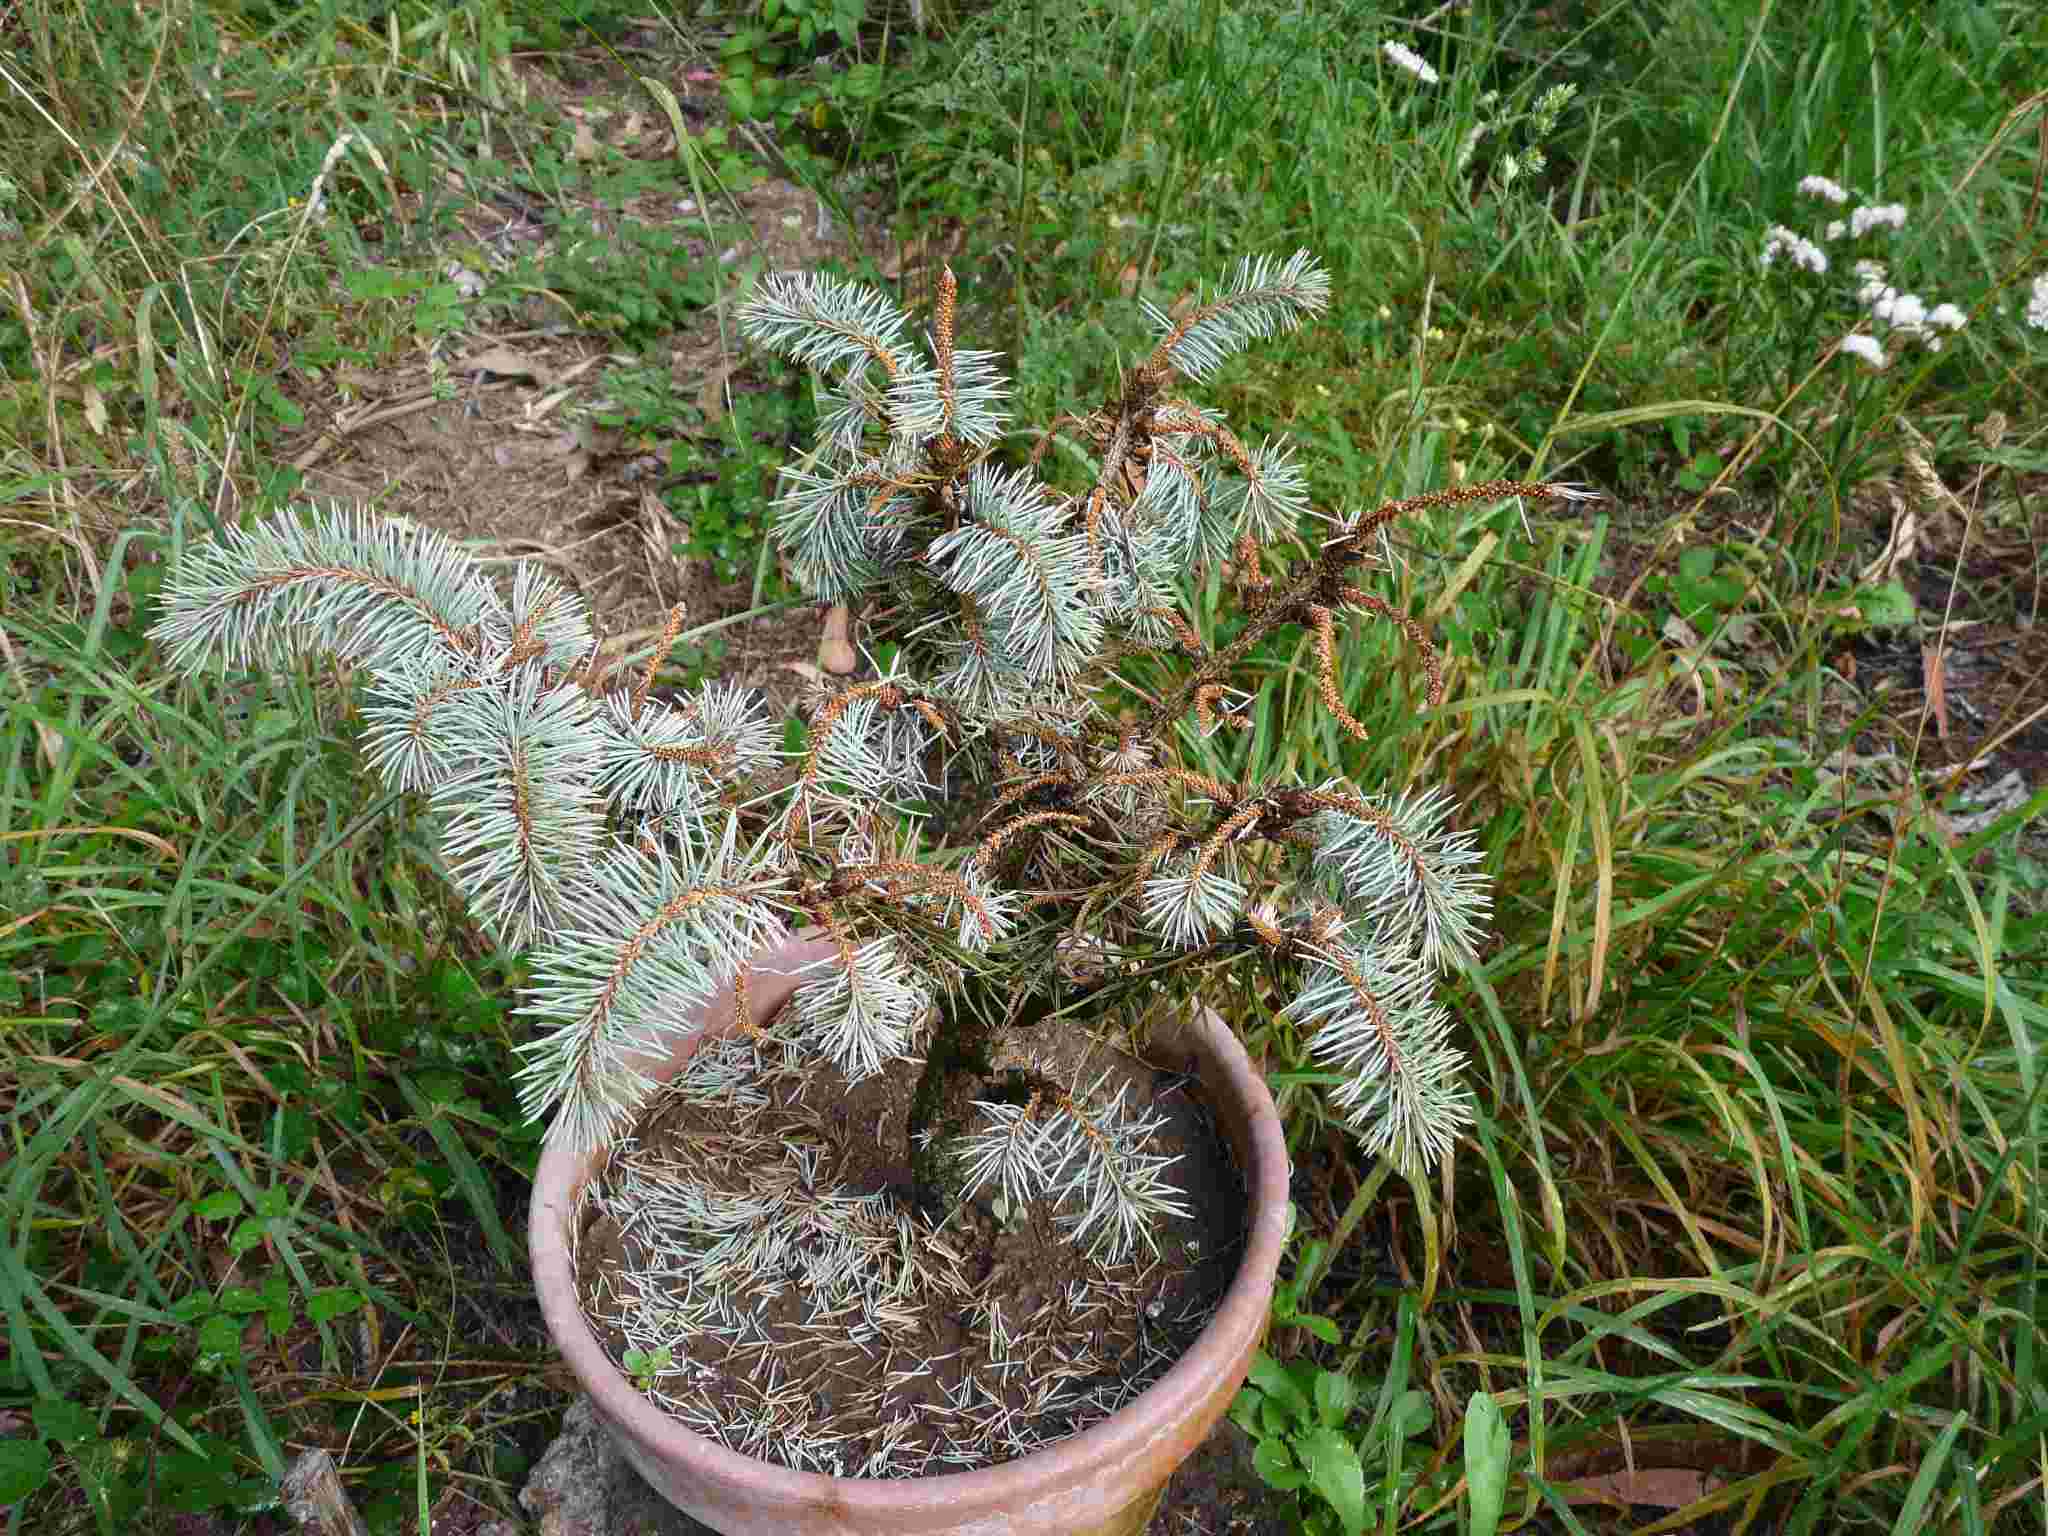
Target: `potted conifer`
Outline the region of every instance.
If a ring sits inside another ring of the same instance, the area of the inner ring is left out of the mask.
[[[365,665],[367,756],[389,784],[432,796],[448,875],[495,940],[531,955],[524,1103],[551,1119],[530,1232],[549,1325],[637,1466],[675,1503],[726,1532],[1113,1532],[1141,1530],[1167,1475],[1224,1411],[1261,1336],[1282,1241],[1287,1164],[1271,1102],[1242,1048],[1199,997],[1217,968],[1262,962],[1292,986],[1285,1013],[1341,1081],[1331,1094],[1371,1153],[1423,1166],[1443,1156],[1471,1113],[1434,977],[1475,950],[1489,897],[1476,850],[1442,792],[1370,793],[1345,783],[1230,783],[1185,764],[1188,740],[1251,723],[1231,680],[1265,639],[1291,627],[1311,637],[1325,707],[1354,735],[1338,669],[1340,630],[1360,614],[1406,632],[1437,702],[1440,659],[1418,624],[1358,584],[1388,523],[1430,505],[1576,491],[1500,481],[1323,519],[1284,443],[1250,444],[1177,389],[1327,305],[1328,277],[1307,255],[1243,262],[1228,283],[1176,316],[1146,306],[1158,340],[1099,410],[1058,420],[1016,452],[993,355],[956,345],[954,278],[944,274],[925,351],[886,294],[827,276],[766,277],[741,312],[743,332],[817,375],[819,442],[786,476],[774,528],[795,577],[821,601],[859,606],[876,675],[824,687],[794,753],[762,703],[722,681],[660,697],[656,668],[617,676],[574,594],[533,566],[498,590],[441,535],[342,510],[283,515],[182,552],[155,634],[185,669],[333,652]],[[1180,1159],[1160,1153],[1165,1096],[1201,1083],[1246,1195],[1191,1197]],[[1169,1246],[1198,1270],[1191,1205],[1244,1208],[1216,1294],[1162,1322],[1163,1294],[1142,1289]],[[1136,1026],[1189,1070],[1163,1088],[1128,1056],[1053,1048],[1054,1027]],[[1211,650],[1182,611],[1183,576],[1228,561],[1243,628]],[[1037,1276],[1021,1311],[984,1256],[1036,1234]],[[1141,1350],[1091,1344],[1120,1302],[1132,1302]],[[1043,471],[1056,432],[1089,463],[1064,487]],[[850,1398],[869,1415],[859,1433],[832,1427]]]

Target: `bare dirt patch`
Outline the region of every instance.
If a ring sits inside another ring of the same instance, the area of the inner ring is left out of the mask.
[[[715,275],[717,298],[687,325],[637,353],[627,352],[543,295],[524,299],[515,317],[534,323],[467,330],[382,369],[342,369],[295,390],[308,426],[280,455],[302,473],[305,495],[361,504],[456,536],[487,562],[540,561],[579,591],[612,643],[649,641],[678,602],[692,627],[748,611],[755,594],[752,571],[723,581],[711,561],[677,554],[691,529],[662,498],[674,441],[688,435],[715,456],[733,431],[724,420],[737,398],[783,385],[752,366],[734,331],[731,312],[747,271],[809,269],[863,255],[863,232],[846,228],[812,193],[785,180],[767,180],[734,195],[712,242],[692,200],[648,196],[623,211],[590,210],[575,238],[594,239],[624,223],[672,228],[676,247],[697,268]],[[802,683],[784,664],[809,662],[817,648],[820,618],[814,606],[795,602],[771,615],[722,629],[719,673],[790,703]],[[661,432],[627,435],[601,422],[613,368],[665,366],[675,397],[695,405]],[[508,262],[570,237],[561,227],[492,200],[465,209],[462,228]],[[450,262],[457,283],[479,284],[489,313],[492,277]],[[774,487],[766,475],[760,493],[762,527]],[[747,227],[724,241],[735,210]],[[792,597],[791,589],[771,579],[770,596]]]

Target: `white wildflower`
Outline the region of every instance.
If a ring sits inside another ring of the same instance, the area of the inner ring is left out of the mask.
[[[1860,206],[1853,211],[1850,220],[1851,233],[1856,238],[1861,238],[1872,229],[1886,225],[1896,229],[1903,229],[1906,220],[1907,212],[1904,204],[1893,204]]]
[[[1893,327],[1911,332],[1922,328],[1926,321],[1927,310],[1923,301],[1916,295],[1888,290],[1871,307],[1875,318]]]
[[[1800,194],[1838,205],[1846,203],[1849,195],[1839,184],[1824,176],[1810,175],[1801,180],[1797,187]]]
[[[1440,77],[1435,69],[1416,52],[1397,41],[1390,40],[1382,44],[1382,52],[1389,61],[1424,83],[1432,85],[1439,83]]]
[[[1873,308],[1896,295],[1896,290],[1886,282],[1886,270],[1881,263],[1860,261],[1856,265],[1856,274],[1861,280],[1857,297],[1858,303],[1866,308]]]
[[[1917,341],[1931,351],[1942,350],[1937,327],[1953,330],[1961,328],[1965,321],[1964,313],[1953,304],[1941,304],[1930,310],[1919,296],[1876,284],[1881,290],[1867,302],[1875,319],[1891,327],[1893,331]],[[1873,285],[1866,283],[1868,293]]]
[[[2026,324],[2035,330],[2048,331],[2048,273],[2043,273],[2033,280],[2030,299],[2025,316]]]
[[[1773,265],[1780,254],[1785,254],[1793,265],[1804,268],[1816,274],[1824,274],[1828,269],[1827,255],[1819,246],[1782,225],[1773,225],[1768,229],[1760,264],[1767,268]]]
[[[1845,221],[1833,220],[1826,225],[1823,238],[1830,243],[1840,239],[1846,233],[1847,227]]]
[[[1852,333],[1841,338],[1839,349],[1861,358],[1871,367],[1881,369],[1885,367],[1887,360],[1881,345],[1874,337],[1858,333]]]

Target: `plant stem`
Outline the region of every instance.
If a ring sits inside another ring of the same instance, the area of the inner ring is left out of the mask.
[[[935,1221],[943,1220],[957,1200],[959,1183],[945,1145],[963,1127],[943,1117],[951,1080],[965,1074],[984,1079],[994,1076],[993,1045],[998,1029],[1029,1028],[1057,1012],[1059,997],[1044,989],[1033,991],[1017,1003],[1003,986],[972,972],[964,977],[960,991],[941,1005],[940,1017],[914,1095],[905,1136],[912,1177],[911,1196],[915,1209]]]

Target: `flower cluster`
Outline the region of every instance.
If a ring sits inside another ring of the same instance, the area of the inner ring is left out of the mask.
[[[1792,264],[1818,275],[1825,275],[1829,265],[1827,254],[1818,244],[1781,225],[1771,225],[1767,232],[1759,263],[1767,269],[1773,266],[1781,255],[1786,256]]]
[[[1847,220],[1832,220],[1825,228],[1824,238],[1831,243],[1847,235],[1859,240],[1876,228],[1904,229],[1908,211],[1902,203],[1858,205]],[[1822,175],[1810,175],[1800,180],[1797,190],[1801,195],[1839,207],[1850,202],[1850,193],[1838,183]]]
[[[2025,313],[2026,324],[2035,330],[2048,331],[2048,272],[2035,277],[2032,283],[2029,303]]]
[[[1850,329],[1837,343],[1838,349],[1879,370],[1888,366],[1887,340],[1911,341],[1932,352],[1941,350],[1943,333],[1960,332],[1968,322],[1964,310],[1952,302],[1927,303],[1920,295],[1898,289],[1889,282],[1887,264],[1871,258],[1859,258],[1851,269],[1859,282],[1855,300],[1877,330]],[[1821,277],[1830,271],[1830,261],[1826,246],[1844,239],[1861,241],[1876,230],[1903,230],[1909,214],[1902,203],[1856,205],[1847,218],[1828,221],[1818,242],[1778,223],[1768,227],[1758,261],[1768,270],[1783,258],[1787,264]],[[1808,175],[1797,184],[1800,195],[1840,208],[1852,201],[1849,192],[1838,183],[1822,175]]]
[[[1897,337],[1916,342],[1931,352],[1941,350],[1941,332],[1957,332],[1967,324],[1967,316],[1960,307],[1948,301],[1929,306],[1918,295],[1902,292],[1889,284],[1885,265],[1873,260],[1859,260],[1853,269],[1859,280],[1858,302],[1875,321]],[[1842,345],[1877,368],[1887,366],[1882,344],[1874,337],[1858,335],[1845,339]],[[1849,346],[1850,339],[1870,346]]]
[[[1390,40],[1382,43],[1382,53],[1393,64],[1429,86],[1439,83],[1440,77],[1437,71],[1420,55],[1399,41]]]
[[[1862,239],[1873,230],[1888,227],[1895,231],[1904,229],[1908,212],[1902,203],[1858,206],[1852,213],[1848,221],[1831,221],[1826,228],[1826,238],[1832,241],[1842,238],[1845,231],[1852,239]]]

